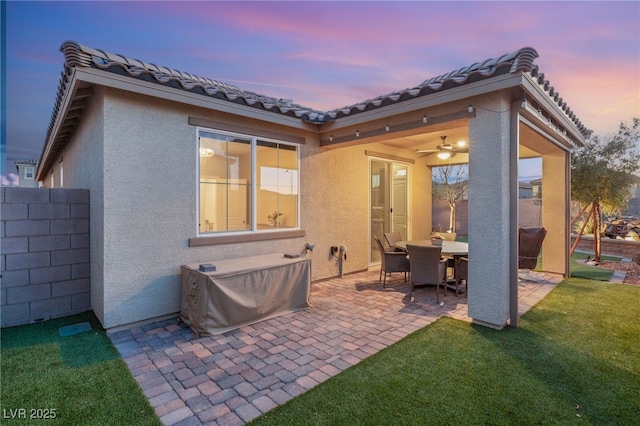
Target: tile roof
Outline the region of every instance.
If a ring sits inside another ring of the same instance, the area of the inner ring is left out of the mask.
[[[505,74],[522,72],[528,73],[558,107],[566,114],[569,119],[584,136],[588,136],[592,132],[584,126],[547,80],[544,79],[544,74],[539,72],[538,66],[534,64],[534,60],[539,56],[536,50],[530,47],[524,47],[515,52],[490,59],[426,80],[417,86],[398,91],[359,103],[330,111],[325,114],[325,121],[335,119],[384,106],[427,95],[471,83],[491,77]]]
[[[324,112],[297,104],[289,99],[280,99],[244,90],[234,85],[129,58],[84,46],[74,41],[68,41],[62,44],[61,49],[65,57],[65,65],[62,73],[42,156],[42,170],[46,171],[55,157],[60,153],[67,140],[72,136],[81,118],[85,98],[91,96],[91,89],[81,89],[75,92],[70,108],[76,112],[66,117],[59,117],[72,80],[73,69],[81,67],[98,69],[191,92],[296,118],[312,123],[321,124],[374,109],[458,87],[492,77],[510,73],[524,73],[530,76],[576,127],[585,138],[591,133],[580,121],[533,63],[538,54],[534,48],[526,47],[514,52],[480,62],[424,81],[418,85],[351,105]],[[63,119],[58,130],[54,133],[58,117]]]
[[[14,162],[15,165],[32,165],[37,166],[38,164],[38,160],[34,159],[30,159],[32,160],[23,160]]]
[[[311,122],[318,122],[323,113],[294,103],[289,99],[280,99],[243,90],[233,85],[145,62],[135,59],[131,59],[119,54],[112,54],[102,50],[89,48],[73,41],[67,41],[62,45],[61,50],[65,56],[65,66],[70,67],[87,67],[101,69],[169,86],[216,98],[247,105],[282,114],[296,117]]]
[[[65,54],[65,67],[91,67],[125,75],[181,89],[294,117],[313,123],[323,123],[351,115],[453,88],[503,74],[524,72],[531,76],[585,136],[591,133],[580,121],[540,72],[534,61],[539,55],[535,49],[528,47],[495,58],[491,58],[427,80],[414,87],[401,90],[351,105],[325,112],[320,111],[294,103],[289,99],[280,99],[243,90],[237,86],[183,72],[100,50],[89,48],[73,41],[68,41],[62,44],[61,51]]]

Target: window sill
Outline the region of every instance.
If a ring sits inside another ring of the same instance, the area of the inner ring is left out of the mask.
[[[302,229],[293,229],[291,230],[287,230],[268,232],[263,232],[247,233],[232,235],[219,235],[205,236],[190,238],[188,242],[189,247],[193,247],[239,243],[274,240],[279,239],[306,237],[306,231]]]

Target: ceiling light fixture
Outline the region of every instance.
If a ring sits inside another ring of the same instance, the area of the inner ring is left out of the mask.
[[[214,156],[215,152],[213,149],[209,148],[200,148],[199,151],[200,156],[203,157],[210,157]]]
[[[458,153],[468,153],[468,148],[465,148],[467,144],[465,140],[459,140],[455,146],[445,142],[447,137],[448,136],[440,136],[442,143],[438,145],[435,149],[418,149],[416,153],[428,155],[436,154],[439,159],[445,160],[450,158],[454,156]]]

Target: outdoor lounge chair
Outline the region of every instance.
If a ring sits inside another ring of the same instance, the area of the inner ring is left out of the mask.
[[[437,304],[440,304],[439,293],[440,284],[444,284],[445,297],[446,295],[446,272],[447,260],[441,257],[442,246],[420,246],[408,244],[407,249],[409,255],[411,272],[409,297],[410,301],[414,284],[427,284],[436,285]]]
[[[537,259],[540,253],[542,244],[546,234],[545,228],[541,227],[537,228],[537,227],[528,228],[520,227],[518,230],[518,249],[518,268],[531,270],[535,268],[537,264]]]
[[[387,274],[391,274],[393,272],[404,272],[404,281],[407,282],[407,273],[409,270],[410,265],[405,252],[401,251],[394,251],[386,250],[379,238],[374,236],[374,238],[379,249],[382,263],[380,271],[380,276],[379,281],[383,281],[383,288],[386,288],[386,280]],[[384,274],[384,281],[383,278],[383,272]]]

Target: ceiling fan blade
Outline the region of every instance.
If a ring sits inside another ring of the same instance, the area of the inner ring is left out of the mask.
[[[437,149],[419,149],[415,151],[418,153],[432,153],[439,152],[439,150]]]

